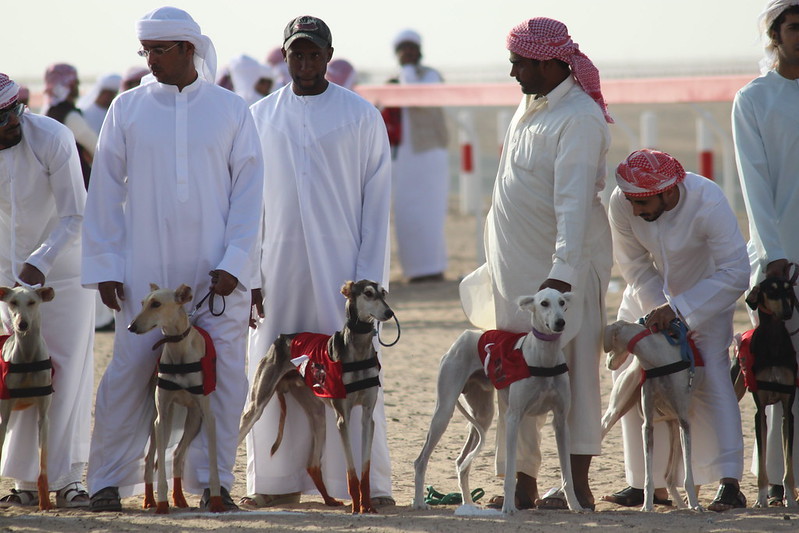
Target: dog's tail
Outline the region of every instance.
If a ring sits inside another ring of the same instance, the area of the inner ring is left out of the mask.
[[[283,438],[286,416],[287,410],[285,396],[282,392],[278,391],[277,396],[280,406],[280,413],[278,431],[270,452],[270,455],[274,455],[280,446]]]
[[[478,435],[478,442],[469,454],[463,459],[461,468],[464,468],[470,464],[474,458],[481,450],[482,446],[485,441],[485,431],[470,412],[463,405],[459,397],[455,405],[458,409],[476,431]]]

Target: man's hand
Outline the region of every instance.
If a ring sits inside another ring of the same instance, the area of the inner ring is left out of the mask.
[[[539,290],[546,288],[552,288],[562,293],[571,292],[571,284],[556,279],[548,278],[540,285]]]
[[[766,268],[765,275],[767,277],[773,277],[787,279],[788,275],[787,269],[788,271],[789,261],[786,259],[779,259],[768,263]]]
[[[256,330],[257,324],[257,319],[264,319],[263,296],[261,288],[251,289],[251,313],[249,321],[249,327]]]
[[[117,311],[122,311],[119,302],[125,300],[123,285],[121,282],[113,281],[107,281],[98,283],[98,287],[102,302],[111,309]]]
[[[216,295],[225,296],[231,294],[238,284],[238,279],[231,274],[223,270],[215,270],[210,272],[212,280],[210,288]]]
[[[663,304],[650,312],[646,317],[644,325],[652,331],[655,332],[668,330],[670,324],[676,317],[675,313],[668,304]]]
[[[43,287],[45,283],[45,276],[38,268],[25,262],[18,277],[20,281],[30,286],[39,285]],[[17,282],[15,286],[20,285]]]

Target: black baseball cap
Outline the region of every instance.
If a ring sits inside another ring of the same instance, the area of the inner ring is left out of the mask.
[[[312,16],[300,16],[289,22],[284,31],[284,39],[283,48],[288,49],[292,42],[298,39],[307,39],[321,48],[327,48],[332,46],[332,35],[326,23],[320,19]]]

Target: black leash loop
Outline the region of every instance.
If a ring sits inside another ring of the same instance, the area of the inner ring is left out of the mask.
[[[226,301],[224,296],[221,296],[222,302],[222,307],[220,311],[216,312],[214,309],[214,300],[216,296],[212,289],[209,289],[207,293],[203,297],[194,307],[188,316],[189,316],[190,321],[206,300],[208,300],[208,307],[211,315],[217,317],[222,315],[226,308]],[[214,282],[218,276],[217,271],[211,271],[209,274]]]
[[[396,345],[399,340],[400,340],[401,332],[400,324],[397,318],[396,314],[394,314],[393,317],[395,321],[397,329],[397,334],[396,338],[393,342],[389,343],[384,343],[380,335],[380,328],[378,325],[375,329],[375,334],[377,335],[379,344],[385,347],[390,347]]]

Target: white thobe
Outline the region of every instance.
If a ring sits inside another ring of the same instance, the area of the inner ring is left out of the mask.
[[[80,165],[73,136],[67,128],[48,117],[27,113],[21,116],[22,141],[14,147],[0,150],[0,285],[13,286],[25,262],[34,266],[45,275],[46,285],[55,289],[55,299],[41,306],[42,334],[53,362],[54,370],[48,449],[48,476],[51,490],[61,489],[68,483],[82,480],[82,471],[88,459],[93,379],[94,294],[80,286],[80,229],[86,197]],[[39,472],[37,428],[38,414],[34,408],[13,413],[2,456],[2,475],[20,480],[19,487],[32,491]],[[6,303],[0,303],[0,315],[6,332],[10,332],[10,317]]]
[[[461,286],[462,304],[469,319],[480,328],[527,332],[531,329],[531,314],[518,308],[516,301],[520,296],[535,294],[546,279],[551,278],[570,283],[574,294],[567,312],[562,344],[569,368],[572,398],[569,420],[572,454],[597,455],[600,451],[600,419],[599,362],[602,332],[605,325],[604,300],[612,265],[610,232],[605,211],[598,194],[604,189],[605,160],[610,141],[609,131],[601,108],[569,77],[545,97],[525,96],[512,119],[505,141],[485,231],[487,263],[465,279]],[[536,477],[540,465],[539,432],[531,427],[535,421],[539,427],[545,417],[529,417],[524,423],[528,429],[520,432],[517,470]],[[504,421],[500,415],[497,436],[497,472],[504,473]]]
[[[95,101],[85,108],[81,109],[83,117],[88,125],[98,134],[99,134],[102,124],[107,113],[108,109],[99,106]],[[93,146],[91,150],[95,150]]]
[[[347,280],[369,279],[388,284],[389,226],[391,163],[386,131],[378,110],[353,92],[331,83],[321,95],[296,96],[290,83],[251,107],[267,163],[264,186],[265,216],[261,269],[265,318],[249,336],[249,371],[252,379],[259,363],[278,334],[306,331],[331,334],[343,327],[345,320],[345,300],[339,291]],[[248,436],[247,493],[313,492],[314,486],[306,471],[311,436],[306,415],[293,398],[288,397],[286,426],[282,445],[272,457],[269,452],[278,428],[279,406],[274,397]],[[382,389],[374,412],[375,432],[371,463],[372,496],[391,496],[391,477]],[[348,498],[344,456],[331,408],[327,409],[326,443],[321,467],[326,486],[332,497]],[[360,470],[360,408],[356,408],[350,421],[354,457]]]
[[[770,262],[781,258],[799,264],[799,180],[796,173],[799,165],[799,80],[788,80],[773,70],[751,82],[737,93],[733,104],[732,121],[738,171],[749,222],[750,240],[748,244],[751,272],[750,285],[754,286],[763,279],[765,268]],[[777,404],[767,407],[769,426],[767,442],[767,471],[771,483],[780,484],[783,477],[784,465],[781,433],[782,406]],[[790,332],[799,328],[799,313],[795,313],[787,325]],[[792,339],[799,361],[799,336],[793,335]],[[799,401],[795,401],[793,407],[795,421],[799,419]],[[799,442],[799,422],[794,429],[794,442]],[[794,461],[795,477],[799,480],[799,461]],[[755,456],[751,471],[756,472],[757,461]],[[749,313],[754,323],[758,315]]]
[[[447,265],[447,253],[444,230],[447,208],[450,175],[449,170],[449,156],[447,147],[432,147],[422,151],[415,151],[412,142],[412,122],[407,108],[401,108],[401,140],[396,149],[392,173],[393,193],[394,229],[397,241],[397,252],[403,272],[409,278],[445,272]],[[400,72],[399,81],[403,84],[439,83],[443,81],[439,73],[429,68],[418,69],[413,65],[406,65]]]
[[[199,79],[179,92],[175,86],[153,82],[125,92],[114,100],[104,123],[93,168],[86,210],[82,282],[91,288],[104,281],[122,281],[125,293],[121,314],[117,315],[113,357],[98,388],[88,481],[93,492],[108,486],[118,486],[123,497],[143,489],[143,456],[155,407],[148,385],[159,353],[150,348],[162,333],[156,330],[140,336],[128,332],[125,327],[140,310],[150,282],[173,289],[184,283],[192,287],[194,298],[191,307],[209,292],[211,269],[225,270],[239,280],[238,287],[226,299],[224,314],[214,318],[205,304],[194,317],[194,323],[210,333],[217,353],[217,388],[211,395],[211,406],[215,416],[219,469],[222,486],[232,486],[239,420],[248,387],[245,365],[247,321],[250,309],[249,281],[253,278],[251,257],[257,242],[263,191],[263,161],[256,130],[246,104],[236,94]],[[183,485],[191,492],[201,492],[208,484],[207,438],[202,430],[189,448]]]
[[[706,484],[726,477],[740,479],[742,474],[743,448],[740,413],[729,376],[729,346],[732,340],[732,322],[736,302],[746,289],[748,277],[748,260],[744,241],[738,226],[736,217],[719,187],[712,181],[692,173],[688,173],[680,185],[680,197],[676,207],[663,213],[656,221],[648,222],[634,215],[631,205],[617,187],[610,197],[609,212],[616,263],[627,285],[618,314],[619,318],[634,322],[667,301],[693,333],[693,337],[705,363],[704,376],[694,382],[691,421],[693,476],[697,484]],[[627,481],[633,487],[644,488],[644,463],[642,433],[643,420],[638,411],[632,409],[622,420]],[[665,487],[664,477],[669,450],[668,428],[662,421],[655,424],[654,464],[655,486]]]

